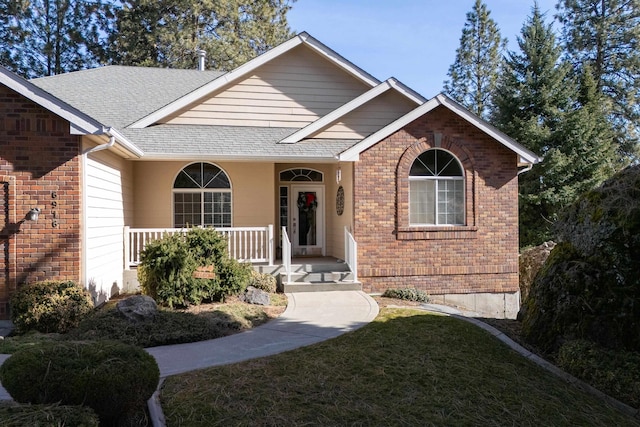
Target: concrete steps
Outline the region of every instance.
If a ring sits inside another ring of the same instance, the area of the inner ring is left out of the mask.
[[[291,265],[291,280],[287,281],[286,273],[282,271],[279,272],[278,279],[281,289],[285,292],[310,292],[363,290],[361,283],[353,279],[353,274],[345,263],[302,263]]]

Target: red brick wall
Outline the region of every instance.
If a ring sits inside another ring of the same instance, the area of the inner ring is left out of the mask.
[[[358,246],[359,277],[366,292],[382,292],[388,288],[415,287],[434,295],[446,293],[514,292],[518,291],[518,210],[517,155],[454,114],[444,107],[438,107],[361,154],[354,171],[355,211],[354,231]],[[448,150],[460,160],[465,171],[466,221],[465,226],[441,227],[409,227],[408,172],[416,157],[426,150],[437,147]]]
[[[69,123],[9,89],[0,85],[0,180],[3,204],[0,216],[0,242],[0,318],[8,318],[8,298],[19,284],[43,280],[55,280],[59,279],[79,281],[81,276],[81,249],[80,244],[81,202],[80,137],[69,133]],[[42,209],[38,221],[22,221],[29,210],[35,207]]]

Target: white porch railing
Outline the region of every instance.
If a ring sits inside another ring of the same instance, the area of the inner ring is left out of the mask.
[[[227,238],[229,256],[239,261],[257,263],[265,262],[272,266],[274,262],[274,239],[273,226],[269,225],[265,227],[233,227],[215,228]],[[162,238],[165,233],[169,234],[184,233],[189,230],[182,228],[131,228],[125,225],[124,230],[124,266],[127,270],[140,263],[140,253],[148,242]]]
[[[353,280],[356,281],[358,280],[357,275],[357,243],[355,239],[346,226],[344,227],[345,234],[345,261],[349,267],[353,274]]]
[[[286,276],[287,283],[291,283],[291,258],[292,256],[291,243],[286,230],[286,227],[282,226],[282,261]]]

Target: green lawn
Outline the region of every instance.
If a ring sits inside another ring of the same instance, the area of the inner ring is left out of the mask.
[[[168,426],[285,425],[289,426],[334,425],[535,426],[640,426],[639,422],[620,413],[594,398],[563,382],[520,356],[482,330],[464,321],[412,310],[384,308],[374,322],[356,331],[319,344],[274,356],[233,365],[207,369],[168,378],[163,387],[161,399]]]

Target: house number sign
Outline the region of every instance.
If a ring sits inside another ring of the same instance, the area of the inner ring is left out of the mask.
[[[52,202],[51,200],[52,214],[52,223],[51,223],[53,228],[57,228],[58,227],[57,216],[57,210],[56,212],[57,204],[57,191],[56,193],[55,191],[51,193]]]

